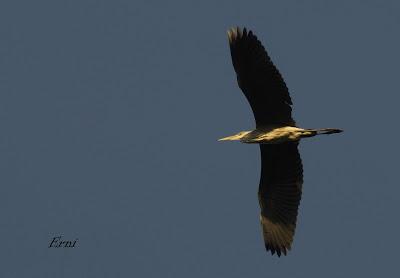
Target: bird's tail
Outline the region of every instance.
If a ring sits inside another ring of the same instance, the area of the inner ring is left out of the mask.
[[[321,129],[314,129],[313,131],[317,132],[316,133],[316,135],[325,134],[330,134],[339,133],[343,132],[343,130],[334,128],[325,128]]]

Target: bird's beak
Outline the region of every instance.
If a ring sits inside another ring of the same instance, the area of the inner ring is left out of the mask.
[[[231,136],[225,137],[223,138],[217,140],[219,141],[229,141],[238,140],[237,136],[235,135]]]

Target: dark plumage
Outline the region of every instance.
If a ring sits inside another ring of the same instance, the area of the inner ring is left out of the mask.
[[[260,144],[261,156],[261,174],[258,195],[261,212],[260,219],[262,227],[266,250],[271,250],[272,255],[276,252],[279,257],[282,253],[286,255],[286,251],[290,250],[295,231],[297,214],[302,192],[303,174],[302,162],[297,147],[299,142],[287,142],[279,144]]]
[[[236,72],[239,86],[243,91],[253,110],[257,128],[267,125],[289,125],[294,126],[295,124],[291,114],[292,109],[291,107],[292,103],[288,89],[281,75],[272,62],[263,46],[257,38],[251,31],[247,32],[246,27],[242,32],[240,28],[232,28],[228,33],[233,65]]]

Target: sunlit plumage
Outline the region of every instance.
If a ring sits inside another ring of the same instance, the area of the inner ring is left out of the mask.
[[[245,131],[220,139],[220,141],[229,141],[238,140],[244,143],[256,143],[260,145],[261,155],[261,174],[258,193],[259,202],[261,210],[260,218],[266,250],[280,256],[290,250],[295,231],[297,215],[302,192],[303,176],[302,162],[298,150],[298,144],[301,138],[310,137],[321,134],[340,133],[340,129],[327,128],[323,129],[306,129],[298,128],[292,117],[292,101],[285,83],[281,75],[273,64],[264,48],[252,31],[247,32],[246,28],[242,30],[238,27],[228,30],[228,36],[232,60],[237,77],[238,84],[251,106],[256,121],[256,129],[252,131]]]

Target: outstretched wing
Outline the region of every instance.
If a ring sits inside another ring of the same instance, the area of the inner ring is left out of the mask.
[[[264,48],[252,31],[247,32],[246,28],[242,30],[239,27],[228,30],[228,35],[233,65],[236,72],[239,86],[244,93],[251,106],[256,122],[256,126],[260,127],[268,125],[287,125],[294,126],[296,122],[292,119],[291,112],[291,108],[292,102],[286,85],[281,75],[272,62]]]
[[[260,144],[261,154],[261,175],[258,196],[261,209],[260,219],[262,227],[264,240],[266,249],[271,251],[272,255],[276,252],[279,257],[282,253],[286,255],[287,250],[290,250],[295,231],[298,208],[301,198],[303,179],[303,171],[301,159],[298,149],[298,142],[288,142],[280,144]]]

